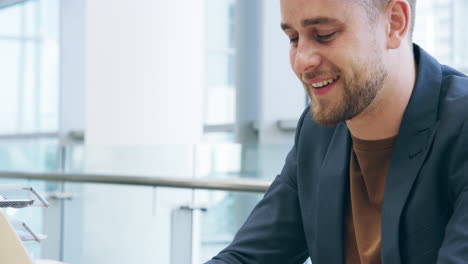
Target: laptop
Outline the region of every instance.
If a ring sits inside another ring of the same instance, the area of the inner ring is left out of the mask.
[[[33,264],[32,260],[25,248],[22,242],[5,216],[3,211],[0,209],[0,264]]]

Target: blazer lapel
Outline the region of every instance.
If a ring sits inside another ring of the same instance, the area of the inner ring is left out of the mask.
[[[344,239],[343,232],[343,227],[345,199],[345,194],[347,194],[346,183],[349,175],[350,139],[349,133],[345,124],[341,123],[337,127],[328,148],[327,153],[319,170],[318,175],[320,179],[318,193],[319,191],[318,199],[319,203],[316,218],[318,230],[317,231],[317,243],[318,247],[316,259],[321,263],[344,263],[343,254],[343,243]]]
[[[396,264],[401,263],[399,248],[399,221],[405,204],[413,184],[425,159],[435,134],[437,125],[412,135],[403,135],[398,138],[388,173],[385,187],[384,200],[382,210],[382,245],[382,255],[383,263],[389,263]]]
[[[383,205],[382,210],[382,231],[381,236],[382,259],[384,264],[397,264],[401,263],[399,247],[399,229],[400,219],[406,202],[413,184],[422,166],[431,146],[437,127],[437,119],[438,105],[442,76],[440,65],[431,57],[421,49],[415,46],[415,54],[418,65],[418,74],[416,83],[410,101],[406,110],[402,121],[390,164],[386,180]]]

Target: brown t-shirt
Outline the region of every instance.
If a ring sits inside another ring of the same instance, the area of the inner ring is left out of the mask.
[[[346,213],[345,230],[345,258],[347,264],[377,264],[381,263],[381,209],[383,201],[384,189],[385,181],[396,137],[386,139],[369,141],[352,138],[353,146],[351,150],[350,167],[350,197]]]

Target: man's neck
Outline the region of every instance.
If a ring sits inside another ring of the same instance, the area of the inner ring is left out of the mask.
[[[389,138],[397,135],[400,127],[403,116],[410,99],[416,80],[416,65],[412,49],[403,51],[396,60],[394,58],[395,63],[389,66],[390,71],[381,90],[378,95],[370,105],[362,113],[350,120],[346,121],[349,130],[354,137],[365,140],[375,140]]]

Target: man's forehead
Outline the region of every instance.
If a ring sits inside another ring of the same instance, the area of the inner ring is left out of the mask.
[[[328,8],[345,7],[356,5],[362,5],[362,0],[280,0],[280,4],[282,9],[287,8],[322,8]],[[371,1],[375,1],[377,0],[373,0]]]
[[[281,25],[284,30],[290,27],[303,27],[311,25],[328,24],[343,24],[346,19],[349,15],[350,5],[359,0],[281,0],[281,13],[282,21]]]

